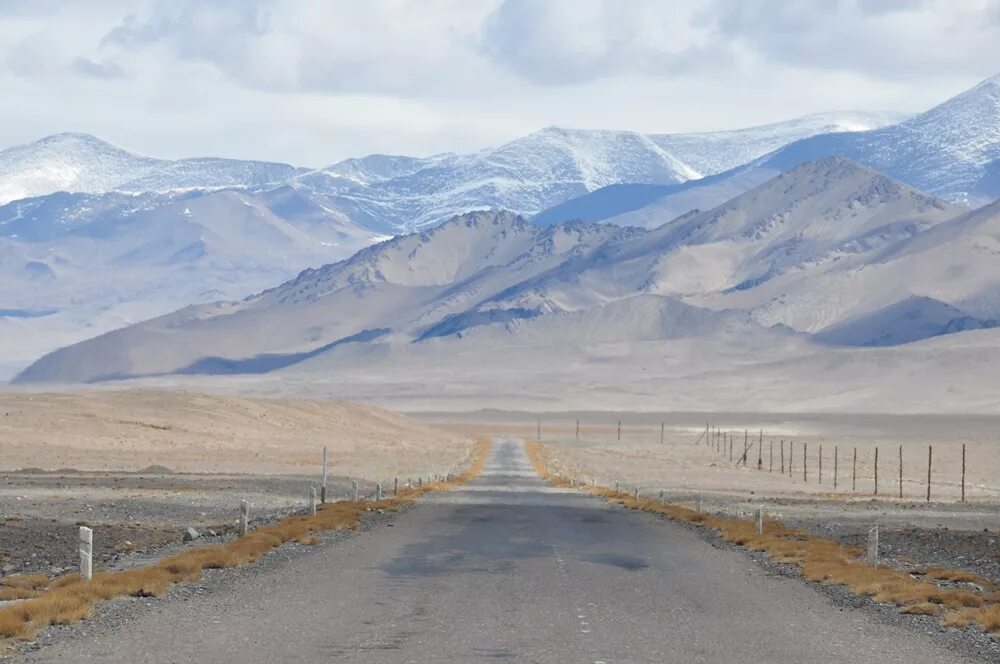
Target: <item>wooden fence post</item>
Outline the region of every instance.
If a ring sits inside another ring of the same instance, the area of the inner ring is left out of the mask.
[[[758,471],[762,470],[762,429],[760,432],[758,443],[758,462],[757,467]]]
[[[773,438],[769,442],[769,473],[773,473],[773,463],[774,459],[773,448]]]
[[[780,471],[783,476],[785,472],[785,451],[783,438],[780,442]]]
[[[875,449],[874,462],[874,495],[878,496],[878,472],[879,450],[877,445]]]
[[[807,471],[807,463],[808,459],[807,448],[807,443],[803,443],[803,478],[804,482],[808,482]]]
[[[966,484],[966,446],[964,443],[962,446],[962,461],[961,484],[961,502],[964,503],[966,502],[966,494],[965,490]]]
[[[822,446],[820,443],[818,450],[818,483],[822,485],[823,477],[823,461]]]
[[[794,445],[792,441],[789,441],[789,450],[788,473],[790,478],[794,477],[793,476],[794,449]]]
[[[898,449],[899,459],[899,474],[898,481],[899,483],[898,496],[901,500],[903,497],[903,448],[900,444]]]
[[[853,453],[852,474],[852,492],[856,491],[857,465],[857,447],[854,447]]]
[[[81,526],[79,529],[79,545],[80,577],[83,581],[92,579],[93,531],[90,527]]]
[[[733,458],[733,434],[729,433],[728,437],[729,451],[729,461],[732,462]]]
[[[744,444],[744,451],[742,459],[743,466],[746,467],[747,463],[747,459],[749,446],[748,439],[748,430],[745,429]]]
[[[537,433],[536,438],[540,443],[541,439],[541,420],[539,419],[537,423]]]
[[[660,444],[662,445],[664,442],[664,438],[665,422],[661,422],[660,437]]]
[[[577,419],[576,422],[576,427],[575,438],[577,442],[579,442],[580,426],[579,419]]]
[[[399,490],[399,481],[398,477],[394,477],[394,483],[393,494],[394,496],[398,496]]]
[[[617,439],[620,443],[621,437],[621,422],[619,419],[618,423],[617,432]]]
[[[838,486],[839,456],[839,446],[835,446],[834,465],[834,480],[833,485],[836,490]]]
[[[929,446],[928,453],[928,460],[927,483],[927,502],[930,502],[931,498],[932,469],[932,446]]]
[[[322,453],[322,467],[321,490],[321,502],[325,503],[327,498],[328,461],[328,454],[327,447],[324,446]]]

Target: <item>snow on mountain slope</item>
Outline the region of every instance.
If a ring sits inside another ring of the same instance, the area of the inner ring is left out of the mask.
[[[365,187],[347,192],[342,196],[355,208],[359,222],[369,224],[381,223],[397,229],[410,231],[431,226],[455,215],[471,210],[502,208],[525,214],[534,213],[551,205],[609,184],[623,182],[674,183],[700,176],[643,135],[630,132],[591,131],[548,128],[493,149],[470,155],[448,155],[411,174],[377,182]]]
[[[759,165],[786,170],[800,163],[831,154],[837,154],[859,162],[922,190],[955,203],[976,207],[997,199],[1000,195],[1000,74],[929,110],[899,124],[866,132],[824,135],[797,141],[760,160]]]
[[[256,188],[282,184],[304,171],[286,164],[213,158],[192,158],[168,162],[155,167],[140,177],[132,178],[114,188],[119,191],[138,193],[193,189]]]
[[[87,134],[65,133],[47,137],[33,143],[16,146],[0,152],[0,205],[16,200],[41,196],[63,191],[74,193],[104,193],[117,190],[135,193],[158,192],[197,188],[214,189],[229,187],[258,187],[283,183],[305,170],[284,164],[211,158],[195,158],[172,161],[142,157]]]
[[[336,202],[339,207],[353,207],[360,222],[372,227],[379,223],[407,231],[428,227],[454,215],[473,209],[508,209],[528,216],[603,187],[626,184],[675,186],[749,161],[793,140],[823,132],[862,127],[881,126],[899,115],[845,113],[820,115],[730,132],[646,135],[625,131],[583,130],[549,127],[499,147],[470,155],[443,155],[423,160],[402,161],[399,157],[381,157],[369,164],[366,160],[351,160],[324,170],[342,186],[343,180],[361,182],[371,186],[341,188],[343,199]],[[400,174],[389,177],[394,168]]]
[[[781,173],[802,164],[829,156],[839,156],[853,160],[952,203],[976,207],[1000,198],[1000,79],[998,75],[924,113],[895,124],[864,131],[823,132],[791,142],[765,155],[731,169],[699,181],[663,187],[659,189],[597,191],[543,211],[536,217],[543,223],[557,223],[574,218],[620,224],[653,227],[694,209],[708,209]],[[684,143],[659,142],[679,155],[685,155]],[[738,143],[719,152],[733,154],[740,151]],[[699,158],[687,154],[695,165]],[[707,139],[700,145],[713,145]]]
[[[744,129],[703,133],[650,135],[652,140],[695,170],[706,176],[721,173],[745,164],[795,141],[812,136],[832,133],[865,131],[901,122],[907,118],[906,114],[887,112],[877,113],[841,112],[814,114],[786,121]]]
[[[133,193],[166,192],[190,189],[251,188],[255,190],[287,186],[300,189],[315,197],[325,197],[324,205],[351,215],[358,224],[390,234],[427,227],[468,210],[496,208],[531,214],[602,187],[625,183],[659,185],[685,182],[755,158],[780,145],[805,136],[856,126],[878,126],[893,115],[843,113],[813,116],[765,126],[727,132],[646,135],[625,131],[577,130],[550,127],[495,148],[465,155],[445,154],[424,158],[377,154],[343,161],[315,171],[278,163],[209,158],[164,160],[141,157],[86,134],[61,134],[0,152],[0,203],[64,191],[75,193],[101,193],[116,190]]]
[[[146,173],[163,164],[161,160],[153,159],[133,154],[87,134],[65,133],[47,137],[33,143],[16,146],[0,151],[0,205],[18,199],[45,195],[58,191],[89,192],[102,192],[111,190],[123,182]]]

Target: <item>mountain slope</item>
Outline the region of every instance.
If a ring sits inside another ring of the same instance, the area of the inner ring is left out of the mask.
[[[52,353],[25,370],[20,381],[89,380],[168,373],[266,372],[329,365],[333,358],[363,357],[382,363],[415,346],[445,347],[518,343],[576,345],[695,337],[735,327],[758,339],[789,334],[788,325],[775,328],[750,308],[726,306],[716,299],[754,290],[783,275],[820,275],[835,268],[861,267],[923,231],[959,214],[961,210],[843,159],[827,159],[795,169],[715,210],[677,220],[653,231],[579,222],[542,228],[508,212],[485,212],[466,214],[422,233],[407,235],[362,250],[350,259],[301,273],[297,278],[245,300],[192,307]]]
[[[210,158],[197,158],[172,161],[144,157],[119,148],[88,134],[66,133],[47,137],[33,143],[16,146],[0,152],[0,205],[16,200],[43,196],[58,192],[99,194],[116,190],[133,193],[158,192],[187,189],[216,189],[228,187],[258,187],[283,183],[304,171],[285,164]]]
[[[704,133],[651,135],[650,139],[704,176],[722,173],[747,163],[793,142],[813,136],[834,133],[867,131],[903,121],[908,116],[898,113],[872,113],[843,112],[814,114],[786,121],[744,129]]]
[[[821,332],[820,338],[827,343],[864,346],[893,344],[964,330],[995,326],[1000,317],[1000,203],[994,203],[923,230],[900,242],[889,245],[862,266],[848,264],[809,275],[785,274],[751,292],[727,294],[713,298],[712,306],[741,308],[749,311],[764,324],[782,323],[804,330]]]
[[[1000,74],[928,111],[896,125],[861,133],[833,134],[805,139],[792,143],[761,160],[760,165],[784,169],[829,154],[837,154],[859,162],[951,202],[976,207],[1000,198]]]
[[[581,303],[616,297],[618,293],[646,292],[679,297],[692,304],[713,308],[753,310],[760,305],[760,292],[791,298],[784,287],[767,290],[769,282],[787,274],[803,285],[824,271],[862,267],[925,229],[959,216],[963,209],[918,192],[869,169],[840,158],[829,158],[799,166],[713,209],[682,216],[636,238],[603,249],[600,260],[572,273],[548,275],[545,280],[529,284],[507,304],[538,307],[540,302]],[[851,310],[818,304],[793,318],[759,318],[766,325],[781,324],[811,333],[849,314]],[[829,316],[831,320],[802,320],[807,314],[816,317]]]
[[[829,156],[840,156],[857,162],[952,203],[976,208],[1000,198],[1000,79],[998,75],[927,111],[897,124],[864,131],[819,133],[789,143],[749,162],[700,181],[631,191],[613,188],[607,192],[600,190],[543,211],[538,216],[540,223],[557,223],[573,218],[647,227],[655,227],[691,210],[711,208],[777,175],[802,164]]]
[[[92,193],[110,191],[122,183],[139,175],[144,175],[165,162],[136,155],[86,134],[65,133],[47,137],[33,143],[16,146],[0,151],[0,205],[18,199],[45,195],[58,191],[85,192]]]

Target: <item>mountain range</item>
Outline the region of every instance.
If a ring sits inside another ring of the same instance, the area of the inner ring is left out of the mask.
[[[577,320],[601,339],[614,339],[610,318],[634,319],[650,344],[673,316],[719,326],[746,325],[746,336],[809,348],[893,346],[957,331],[991,327],[998,318],[992,300],[989,261],[970,247],[989,246],[990,204],[1000,193],[994,186],[1000,123],[997,76],[921,115],[905,119],[893,114],[828,114],[739,131],[678,135],[549,128],[481,153],[424,157],[369,155],[318,169],[220,159],[159,160],[135,155],[83,134],[64,134],[0,152],[0,196],[18,197],[0,208],[1,373],[18,371],[38,356],[118,328],[139,343],[125,362],[99,360],[100,372],[74,368],[73,348],[50,355],[23,373],[22,380],[84,380],[157,374],[223,373],[284,374],[363,351],[411,363],[429,348],[477,335],[496,335],[499,328],[533,334]],[[958,229],[941,250],[941,290],[917,267],[930,251],[913,249],[938,227]],[[285,304],[305,293],[337,312],[308,308],[305,327],[270,322],[276,297]],[[168,316],[170,333],[157,332],[159,359],[147,366],[145,331],[163,323],[157,316],[188,304],[199,305]],[[503,239],[453,233],[452,225],[482,227],[489,218]],[[222,332],[222,319],[260,330],[235,341]],[[473,251],[461,259],[442,249],[453,235]],[[402,234],[387,245],[405,247],[405,257],[386,262],[384,240]],[[206,329],[185,327],[193,310]],[[389,273],[432,281],[382,280]],[[166,348],[179,339],[184,351]]]
[[[471,209],[503,207],[527,214],[602,185],[617,182],[675,182],[763,154],[779,145],[818,132],[879,125],[893,119],[892,115],[843,113],[813,116],[753,129],[698,135],[656,135],[549,128],[495,149],[468,155],[445,154],[426,158],[385,155],[349,159],[321,169],[298,168],[285,164],[204,158],[171,161],[139,156],[85,134],[62,134],[0,152],[0,216],[0,366],[0,377],[7,377],[49,350],[193,303],[239,298],[294,276],[303,268],[345,259],[364,246],[414,227],[430,228],[438,220]],[[697,169],[670,155],[661,144],[684,155]]]
[[[966,330],[994,328],[1000,319],[1000,202],[972,212],[925,194],[854,162],[833,156],[802,165],[710,211],[685,215],[653,230],[578,222],[541,226],[510,212],[470,212],[422,233],[404,235],[362,250],[347,260],[303,272],[294,279],[243,300],[191,307],[51,353],[21,373],[19,382],[86,382],[169,375],[337,376],[362,370],[373,375],[391,375],[394,367],[405,366],[417,376],[448,366],[457,371],[472,370],[454,358],[512,356],[548,348],[550,359],[536,359],[539,367],[573,356],[584,374],[595,353],[616,346],[627,355],[631,344],[659,343],[664,351],[699,340],[709,348],[721,343],[766,348],[769,359],[799,357],[833,347],[888,347]]]

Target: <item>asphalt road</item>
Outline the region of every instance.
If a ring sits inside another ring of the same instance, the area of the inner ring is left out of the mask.
[[[484,474],[462,489],[429,497],[394,520],[339,544],[320,547],[303,556],[247,574],[251,581],[182,601],[167,600],[126,623],[61,640],[27,656],[32,662],[223,663],[362,662],[366,663],[453,662],[622,663],[626,662],[729,663],[957,663],[967,661],[919,631],[872,620],[864,612],[842,608],[803,581],[772,575],[741,552],[714,548],[689,529],[649,515],[621,510],[596,498],[550,487],[533,472],[518,441],[497,440]]]

